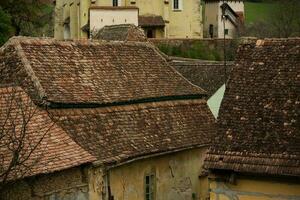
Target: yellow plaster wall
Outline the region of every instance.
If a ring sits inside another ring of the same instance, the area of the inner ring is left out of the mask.
[[[254,177],[242,177],[237,179],[236,184],[231,184],[227,182],[227,183],[220,181],[211,181],[209,185],[210,185],[210,199],[213,200],[276,200],[295,200],[300,199],[300,180],[294,180],[274,178],[275,179],[267,178],[269,179],[264,178]]]
[[[114,168],[110,170],[110,184],[113,197],[114,195],[114,200],[139,200],[144,199],[144,176],[151,172],[155,172],[156,176],[156,200],[180,200],[184,199],[189,200],[193,200],[193,192],[196,200],[200,199],[200,193],[207,191],[205,179],[203,185],[200,181],[199,176],[201,172],[201,168],[206,150],[205,148],[200,148],[198,149],[188,150],[180,152],[137,161]]]
[[[87,24],[89,19],[89,13],[90,1],[82,0],[80,2],[80,8],[79,6],[80,12],[80,33],[79,38],[83,39],[87,39],[88,37],[87,33],[83,31],[82,30],[81,28]]]
[[[171,38],[201,38],[203,37],[202,30],[202,8],[200,4],[200,0],[184,0],[183,3],[183,10],[181,11],[175,11],[172,9],[172,5],[171,0],[170,1],[169,6],[169,30],[168,37]]]
[[[58,39],[63,39],[63,30],[64,32],[63,27],[63,3],[62,1],[58,1],[55,8],[55,15],[54,32],[54,37]]]
[[[71,38],[74,39],[78,39],[79,30],[79,26],[78,21],[79,23],[78,11],[79,7],[76,0],[72,0],[70,4],[70,28]]]
[[[104,196],[105,186],[105,182],[104,178],[105,176],[105,172],[102,167],[93,167],[95,168],[90,168],[88,171],[88,180],[89,196],[89,200],[102,200]]]

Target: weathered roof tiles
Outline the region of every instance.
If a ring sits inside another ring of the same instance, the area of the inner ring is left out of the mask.
[[[214,131],[213,127],[214,119],[207,106],[205,100],[175,100],[122,106],[113,106],[101,108],[71,109],[52,109],[49,111],[52,117],[63,129],[69,133],[76,142],[86,149],[93,155],[97,157],[99,162],[106,163],[123,162],[134,158],[157,153],[178,151],[179,150],[209,145]]]
[[[209,152],[205,164],[207,168],[231,170],[239,172],[258,173],[278,175],[300,176],[300,121],[299,117],[300,105],[300,38],[290,38],[288,39],[267,39],[242,45],[239,49],[236,64],[231,73],[229,81],[226,88],[225,96],[222,102],[218,124],[218,129],[213,146]]]
[[[22,142],[24,146],[19,153],[19,161],[23,165],[17,165],[8,175],[8,180],[41,174],[50,173],[66,169],[95,161],[97,159],[90,154],[73,141],[69,135],[49,118],[47,111],[44,110],[34,105],[26,93],[20,87],[0,87],[0,126],[4,134],[0,141],[0,145],[1,159],[0,164],[3,164],[4,171],[7,169],[12,159],[13,151],[18,148],[11,149],[12,141],[15,144]],[[25,131],[20,127],[26,127]],[[24,120],[29,122],[25,124]]]
[[[168,64],[164,57],[151,45],[146,43],[134,42],[70,41],[60,41],[52,39],[19,38],[17,37],[10,40],[5,46],[1,48],[1,58],[0,68],[3,72],[0,76],[1,83],[8,81],[14,77],[23,76],[17,79],[23,84],[27,84],[26,88],[30,88],[29,94],[36,92],[39,98],[54,103],[75,104],[79,103],[92,104],[103,104],[159,98],[171,98],[175,96],[201,96],[205,95],[204,90],[191,84],[172,68]]]

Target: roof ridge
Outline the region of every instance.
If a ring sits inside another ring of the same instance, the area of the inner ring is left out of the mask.
[[[20,59],[23,64],[25,70],[27,74],[30,78],[34,86],[37,90],[38,95],[41,101],[42,99],[42,101],[46,98],[46,94],[45,91],[42,86],[40,82],[32,68],[24,52],[23,51],[21,44],[21,41],[26,39],[28,37],[22,37],[16,36],[18,37],[12,37],[6,44],[6,46],[0,49],[5,48],[10,45],[11,45],[15,48],[16,52]]]
[[[17,42],[19,44],[23,44],[44,45],[51,45],[56,44],[66,46],[87,45],[120,45],[139,46],[143,46],[151,48],[155,48],[154,44],[153,44],[149,42],[131,41],[110,41],[94,39],[77,39],[59,40],[54,38],[44,37],[35,37],[19,36],[15,36],[11,38],[0,48],[0,50],[7,48],[5,47],[11,45],[16,46]]]

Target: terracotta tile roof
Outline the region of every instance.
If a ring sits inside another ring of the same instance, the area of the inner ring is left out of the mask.
[[[300,129],[299,122],[300,100],[299,96],[300,92],[300,38],[291,38],[289,39],[273,39],[259,40],[255,43],[242,44],[239,49],[237,59],[237,63],[232,71],[221,107],[218,125],[218,134],[214,143],[214,147],[210,150],[205,163],[206,168],[233,170],[239,172],[261,173],[266,174],[283,175],[300,176]]]
[[[109,41],[136,41],[145,42],[147,41],[147,37],[145,35],[143,30],[139,28],[132,24],[123,24],[119,25],[115,25],[107,26],[104,27],[95,34],[95,36],[93,36],[93,39],[97,39]]]
[[[101,163],[109,163],[120,162],[145,155],[164,152],[170,152],[182,149],[195,147],[203,145],[209,145],[214,130],[213,127],[214,119],[207,106],[205,100],[179,100],[177,101],[167,101],[161,102],[109,107],[92,109],[51,109],[50,112],[52,116],[72,137],[75,141],[95,156],[96,156]]]
[[[4,129],[4,137],[1,137],[0,144],[0,164],[3,164],[6,170],[12,158],[12,152],[8,147],[7,142],[11,143],[13,141],[8,137],[12,137],[15,144],[22,135],[21,127],[24,125],[23,121],[24,119],[29,121],[26,127],[26,133],[24,139],[22,140],[24,147],[20,153],[20,163],[26,156],[30,157],[23,164],[12,171],[8,177],[10,180],[28,176],[33,176],[39,174],[49,173],[77,166],[94,161],[96,159],[73,141],[66,132],[65,132],[50,119],[46,111],[35,106],[24,91],[20,88],[8,87],[4,88],[0,88],[0,132]],[[13,131],[13,126],[17,127],[15,133]],[[21,117],[24,112],[26,117]],[[4,159],[4,163],[2,163],[2,159]],[[7,118],[9,112],[10,116]],[[0,179],[4,179],[1,176]]]
[[[231,70],[233,66],[233,62],[227,62],[226,69],[225,71],[223,62],[214,62],[198,60],[194,59],[190,59],[172,58],[170,65],[172,66],[187,79],[194,84],[207,91],[208,95],[208,98],[212,96],[228,79]],[[226,78],[224,77],[226,73]]]
[[[89,104],[93,103],[100,104],[135,101],[143,99],[164,98],[170,98],[176,96],[201,96],[205,94],[203,90],[191,84],[172,68],[154,46],[148,43],[132,42],[75,41],[60,41],[52,39],[41,39],[14,37],[5,45],[0,49],[0,77],[1,83],[11,82],[13,80],[23,85],[31,96],[44,101],[66,104]]]
[[[141,15],[140,17],[139,15],[138,22],[139,26],[144,27],[164,27],[165,25],[164,18],[163,20],[162,16],[150,15],[144,15],[146,16]]]

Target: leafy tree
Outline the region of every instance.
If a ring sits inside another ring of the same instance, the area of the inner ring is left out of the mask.
[[[53,6],[50,4],[50,0],[5,0],[0,2],[0,7],[2,7],[2,10],[10,16],[10,23],[13,28],[14,35],[37,36],[41,36],[45,35],[48,36],[52,36],[53,32],[52,27]],[[51,24],[51,26],[48,25]],[[46,26],[46,31],[45,29]]]
[[[11,20],[9,15],[0,7],[0,46],[6,42],[13,33],[13,27],[11,25]]]
[[[282,1],[278,1],[277,4],[278,4],[277,8],[273,13],[271,16],[271,25],[274,31],[276,37],[284,37],[299,36],[300,32],[300,14],[299,10],[300,6],[300,1],[298,0],[290,0],[283,3]]]
[[[267,1],[275,5],[274,8],[267,18],[262,20],[258,21],[246,26],[245,34],[244,32],[243,35],[248,36],[253,36],[262,38],[269,37],[274,37],[283,38],[296,36],[300,36],[300,14],[299,10],[300,6],[300,1],[298,0],[277,1]]]

